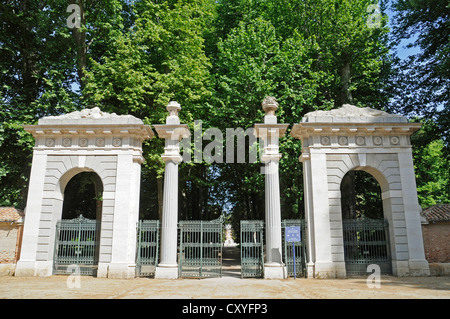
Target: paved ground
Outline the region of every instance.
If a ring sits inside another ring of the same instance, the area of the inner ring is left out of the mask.
[[[28,278],[8,277],[0,277],[0,298],[28,299],[81,298],[85,299],[138,298],[159,298],[208,299],[212,298],[229,299],[262,299],[266,298],[271,299],[327,299],[331,298],[348,299],[356,298],[360,299],[373,298],[381,299],[438,298],[450,299],[450,277],[423,277],[407,278],[383,277],[380,288],[367,288],[366,278],[358,278],[334,280],[316,279],[296,279],[278,280],[242,279],[231,277],[223,277],[219,279],[194,279],[160,280],[142,278],[126,280],[118,280],[88,277],[81,277],[79,288],[68,285],[68,277],[62,276],[53,276],[44,278],[32,277]]]
[[[368,298],[387,299],[409,299],[413,298],[426,299],[450,298],[450,277],[408,277],[400,278],[389,276],[381,276],[381,288],[369,288],[366,281],[367,277],[344,279],[290,279],[282,280],[240,279],[240,271],[234,260],[239,257],[236,251],[230,251],[234,257],[229,254],[224,254],[223,264],[224,266],[223,277],[215,279],[188,279],[166,280],[143,278],[138,278],[127,280],[119,280],[89,277],[85,276],[80,277],[79,286],[67,276],[35,277],[0,277],[0,298],[13,299],[76,299],[80,298],[87,299],[102,299],[127,298],[140,299],[148,298],[155,299],[167,298],[196,299],[314,299],[364,299]]]

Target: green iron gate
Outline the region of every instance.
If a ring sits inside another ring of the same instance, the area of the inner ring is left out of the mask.
[[[95,275],[98,267],[98,239],[100,223],[95,220],[86,219],[81,214],[78,218],[67,220],[59,220],[56,227],[55,246],[54,257],[53,274],[71,275],[75,269],[78,275]]]
[[[284,261],[287,268],[287,272],[289,277],[294,277],[294,264],[293,245],[295,250],[295,277],[306,277],[307,275],[306,262],[307,264],[307,254],[306,243],[305,220],[297,219],[292,219],[288,220],[282,220],[282,229],[283,251]],[[292,242],[286,243],[285,228],[291,226],[300,226],[301,236],[301,241],[292,243]]]
[[[389,246],[388,224],[386,220],[380,219],[361,219],[359,220],[343,220],[343,232],[344,248],[346,271],[347,275],[367,275],[367,266],[371,264],[377,264],[380,268],[382,274],[392,274],[391,261]]]
[[[138,225],[137,234],[137,242],[136,265],[136,276],[145,276],[147,277],[155,275],[156,267],[158,263],[159,251],[159,237],[160,225],[159,220],[140,220]]]
[[[210,221],[179,221],[179,276],[185,278],[222,277],[222,239],[223,223],[221,218]]]
[[[242,220],[241,223],[240,244],[241,248],[241,278],[258,278],[263,277],[264,263],[264,222],[259,220]]]

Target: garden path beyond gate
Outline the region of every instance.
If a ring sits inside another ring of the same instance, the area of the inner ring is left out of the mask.
[[[223,244],[222,239],[223,225],[222,218],[210,221],[179,221],[179,276],[185,278],[222,277],[222,248]]]

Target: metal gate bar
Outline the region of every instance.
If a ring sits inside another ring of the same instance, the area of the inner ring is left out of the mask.
[[[282,229],[283,251],[284,261],[287,268],[288,276],[294,277],[294,261],[292,247],[294,243],[295,255],[295,267],[296,277],[307,277],[307,271],[306,267],[307,259],[305,220],[297,219],[291,219],[287,220],[282,220]],[[290,226],[300,226],[301,234],[301,242],[286,243],[285,228]]]
[[[259,220],[241,220],[241,227],[240,241],[241,249],[241,278],[258,278],[263,277],[264,263],[264,222]]]
[[[222,229],[223,227],[221,219],[210,221],[180,221],[179,224],[179,276],[187,278],[222,277]]]
[[[343,234],[346,271],[347,275],[363,275],[367,274],[367,266],[371,264],[377,264],[380,268],[382,274],[392,274],[391,260],[389,248],[388,231],[388,221],[381,219],[362,219],[360,220],[343,220]]]
[[[64,220],[58,221],[56,228],[53,274],[58,274],[69,275],[73,273],[73,266],[77,266],[80,275],[95,275],[98,267],[98,228],[100,224],[95,220],[86,219],[81,214],[79,217],[71,220]]]
[[[159,220],[140,220],[138,226],[137,234],[137,238],[136,269],[136,276],[154,276],[158,262],[159,252],[159,237],[160,225]]]

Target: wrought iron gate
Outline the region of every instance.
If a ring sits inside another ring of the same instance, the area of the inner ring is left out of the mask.
[[[186,278],[222,277],[222,235],[223,227],[222,218],[210,221],[179,221],[179,276]]]
[[[241,227],[240,241],[241,251],[241,278],[254,278],[263,277],[264,263],[264,222],[257,220],[241,220]]]
[[[377,264],[380,268],[382,274],[392,274],[390,252],[389,247],[388,224],[386,220],[380,219],[361,219],[359,220],[343,220],[343,233],[344,247],[346,271],[347,275],[367,275],[367,266],[371,264]]]
[[[98,239],[100,223],[96,220],[85,219],[81,214],[79,217],[71,220],[64,220],[58,221],[56,228],[55,245],[54,257],[53,274],[71,275],[75,269],[81,275],[95,275],[98,267]]]
[[[154,276],[158,262],[159,252],[159,233],[160,227],[159,220],[140,220],[138,225],[137,234],[137,242],[136,265],[136,276]]]
[[[294,277],[294,259],[292,246],[294,246],[295,252],[295,277],[307,277],[307,271],[306,267],[307,259],[306,238],[305,225],[305,220],[297,219],[292,219],[290,220],[282,220],[282,228],[283,250],[284,261],[287,269],[288,275]],[[301,241],[292,243],[286,243],[285,228],[290,226],[300,226],[301,236]]]

